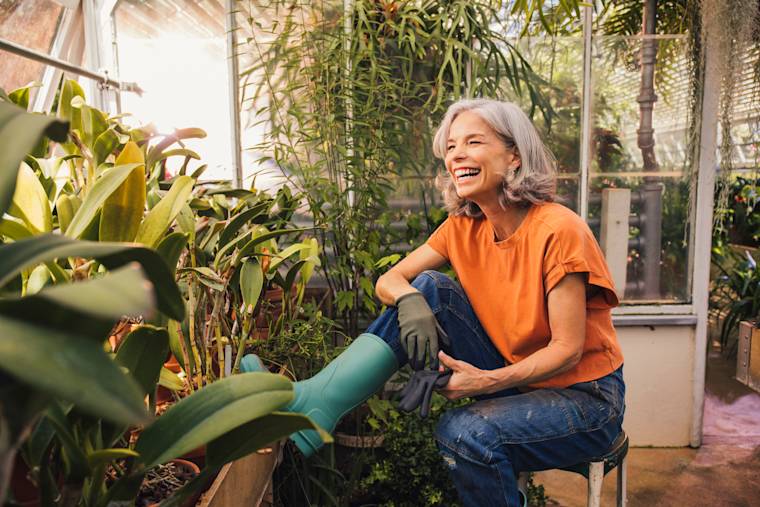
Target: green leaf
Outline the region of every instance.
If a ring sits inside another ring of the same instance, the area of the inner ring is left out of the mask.
[[[28,110],[30,95],[30,86],[25,86],[14,90],[7,95],[10,101],[17,105],[25,110]]]
[[[182,321],[185,313],[184,303],[174,280],[161,257],[153,250],[124,244],[92,242],[76,240],[53,234],[49,234],[20,240],[9,244],[0,245],[0,288],[26,267],[33,266],[39,263],[65,257],[94,257],[111,270],[134,261],[139,263],[152,283],[156,295],[158,308],[172,318]]]
[[[304,241],[304,244],[309,245],[309,249],[300,252],[300,258],[309,261],[302,268],[302,277],[304,284],[308,283],[312,276],[315,266],[320,266],[321,264],[319,257],[319,244],[316,238],[310,238]]]
[[[21,162],[43,135],[47,135],[57,141],[65,141],[68,130],[68,125],[49,116],[27,113],[22,109],[9,103],[0,102],[0,217],[8,210],[15,190],[18,169]]]
[[[159,379],[161,370],[169,352],[169,337],[166,329],[143,325],[131,331],[120,346],[115,357],[116,362],[128,370],[141,387],[144,394],[149,394],[154,392]]]
[[[260,264],[257,259],[248,258],[243,264],[240,271],[240,283],[241,291],[245,307],[248,313],[252,313],[257,304],[263,287],[264,279],[264,275]]]
[[[26,294],[31,295],[35,294],[42,290],[48,283],[51,279],[51,273],[45,265],[38,265],[33,269],[28,278],[26,288]],[[0,300],[0,304],[2,304],[2,300]]]
[[[81,199],[76,196],[65,194],[61,194],[58,198],[55,205],[60,229],[62,233],[66,232],[74,216],[81,205]]]
[[[157,420],[143,431],[134,449],[141,455],[135,463],[147,468],[163,463],[220,437],[229,431],[257,418],[268,414],[290,402],[293,398],[292,383],[282,376],[265,373],[244,373],[219,380],[202,388],[173,406]]]
[[[135,240],[136,242],[145,244],[150,247],[155,247],[187,202],[191,194],[194,183],[194,180],[188,176],[179,176],[174,181],[171,188],[164,198],[149,212],[141,224]]]
[[[187,245],[189,239],[188,234],[181,232],[173,232],[164,237],[159,243],[156,248],[157,253],[164,259],[172,275],[174,275],[181,255]]]
[[[76,80],[64,80],[62,85],[59,98],[57,115],[58,117],[71,123],[71,130],[81,130],[81,113],[79,109],[72,107],[72,100],[76,97],[84,98],[84,91]]]
[[[147,421],[147,415],[137,382],[128,376],[108,357],[99,344],[89,339],[58,330],[54,330],[34,324],[0,316],[0,367],[33,388],[75,404],[82,410],[94,416],[101,417],[120,424],[139,424]]]
[[[177,374],[166,368],[162,366],[160,373],[158,384],[159,385],[173,391],[180,391],[184,388],[185,384]]]
[[[78,238],[82,236],[88,226],[92,221],[100,210],[103,204],[110,195],[119,188],[122,183],[127,179],[135,168],[141,165],[138,163],[131,163],[125,165],[112,167],[105,170],[90,189],[81,205],[74,216],[69,226],[66,231],[66,236],[74,238]]]
[[[21,163],[18,173],[16,187],[8,214],[21,219],[34,234],[52,231],[52,215],[47,194],[34,171],[25,163]]]
[[[107,198],[103,203],[99,225],[99,241],[117,241],[130,242],[134,240],[143,218],[145,210],[146,192],[145,170],[143,153],[136,143],[129,141],[115,161],[116,167],[131,164],[137,164],[127,177]]]
[[[98,136],[94,143],[93,150],[93,154],[96,167],[100,165],[107,160],[108,156],[121,144],[120,137],[115,131],[113,126],[110,127],[104,132]]]
[[[236,215],[230,219],[228,224],[221,233],[218,244],[220,248],[224,246],[232,240],[240,229],[245,225],[249,223],[255,223],[256,218],[266,214],[274,201],[266,201],[264,202],[258,203],[250,208]]]
[[[236,428],[207,444],[206,463],[207,467],[215,468],[220,467],[229,462],[243,457],[295,432],[302,430],[317,430],[325,442],[332,442],[332,437],[326,432],[320,428],[310,418],[298,413],[274,412],[253,420]]]
[[[151,312],[154,298],[152,288],[145,283],[145,279],[137,262],[96,279],[70,284],[61,284],[48,287],[38,293],[24,297],[0,299],[0,314],[13,318],[29,321],[53,329],[64,329],[79,336],[88,338],[99,343],[103,341],[116,320],[125,315],[137,316]],[[40,265],[44,269],[48,270],[44,265]]]
[[[81,116],[83,131],[83,141],[93,152],[96,139],[108,129],[108,122],[103,112],[86,104],[83,102],[80,107],[81,111]]]
[[[307,243],[298,243],[289,246],[281,251],[276,253],[272,255],[272,260],[268,270],[273,270],[277,268],[280,264],[289,258],[297,253],[307,250],[311,250],[311,245]]]
[[[312,230],[312,228],[294,228],[292,229],[283,229],[267,232],[260,235],[261,236],[254,237],[243,246],[237,253],[234,263],[236,265],[240,263],[241,259],[251,254],[254,250],[256,246],[277,237],[292,233]]]
[[[140,455],[131,449],[123,448],[112,448],[108,449],[104,449],[91,452],[86,455],[88,464],[92,469],[100,465],[105,465],[118,459],[122,459],[138,457]]]
[[[30,237],[32,233],[21,220],[8,216],[4,220],[0,220],[0,234],[15,241],[24,238]]]

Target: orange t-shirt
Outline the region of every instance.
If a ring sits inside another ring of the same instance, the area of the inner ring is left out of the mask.
[[[560,204],[548,203],[532,206],[514,234],[505,240],[497,241],[491,223],[486,219],[450,216],[428,239],[427,244],[449,260],[477,316],[491,340],[506,360],[514,364],[549,344],[551,337],[548,314],[547,295],[567,273],[587,273],[589,284],[600,288],[586,303],[586,336],[581,360],[571,369],[530,387],[566,387],[575,383],[598,379],[614,371],[623,364],[623,357],[612,322],[610,310],[619,304],[611,277],[602,252],[586,223],[572,211]]]

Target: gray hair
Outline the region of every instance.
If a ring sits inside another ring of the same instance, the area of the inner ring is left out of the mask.
[[[457,101],[449,107],[435,135],[433,143],[433,153],[437,158],[445,159],[449,130],[454,119],[463,112],[471,111],[477,114],[491,127],[510,150],[514,150],[520,156],[520,165],[515,171],[505,174],[502,192],[499,197],[500,206],[536,204],[555,201],[556,197],[556,177],[555,158],[545,146],[531,121],[519,107],[512,103],[486,99],[473,99]],[[450,215],[464,215],[474,218],[481,218],[482,212],[474,202],[461,198],[457,194],[453,179],[448,171],[436,177],[436,184],[443,194],[444,204]]]

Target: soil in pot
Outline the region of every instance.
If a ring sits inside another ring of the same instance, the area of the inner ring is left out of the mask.
[[[162,501],[170,496],[177,490],[188,482],[194,477],[200,473],[198,466],[191,462],[180,459],[175,459],[163,465],[160,465],[150,470],[146,475],[141,486],[140,492],[135,503],[136,507],[151,507],[156,506]],[[197,500],[197,496],[189,499],[184,505],[188,506],[193,506]]]

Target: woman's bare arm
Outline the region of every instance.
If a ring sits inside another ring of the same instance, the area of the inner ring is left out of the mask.
[[[416,291],[409,282],[425,270],[438,268],[447,262],[446,258],[425,243],[412,252],[378,279],[375,289],[378,298],[384,305],[393,305],[400,296]]]
[[[585,337],[586,315],[586,274],[572,273],[564,277],[548,295],[548,312],[552,337],[548,345],[519,362],[496,370],[481,370],[465,362],[454,359],[444,353],[439,353],[439,358],[442,364],[455,371],[446,389],[440,392],[451,399],[496,392],[504,389],[532,384],[545,380],[574,367],[581,359]]]

